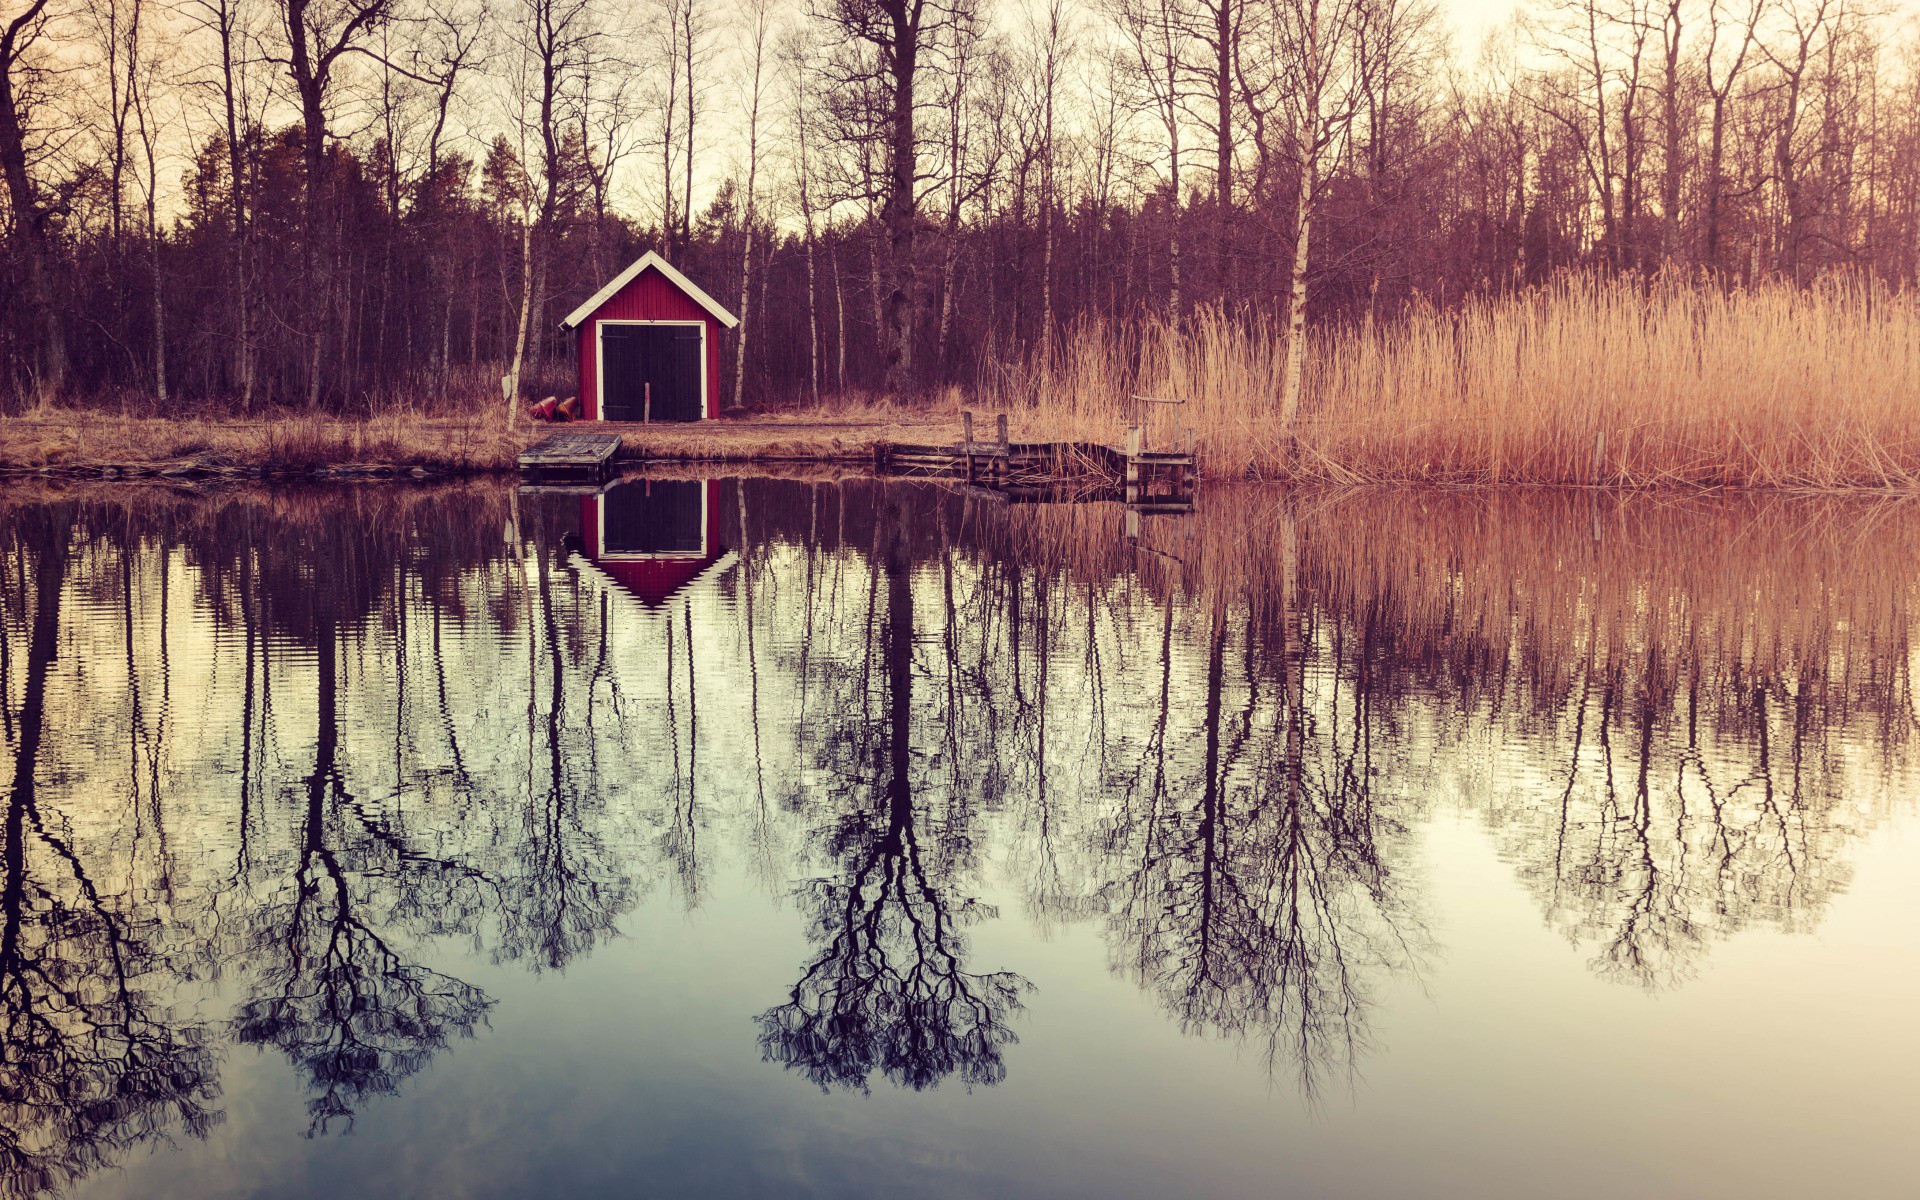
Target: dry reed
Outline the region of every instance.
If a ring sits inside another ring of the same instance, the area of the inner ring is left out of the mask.
[[[1912,488],[1920,475],[1920,297],[1859,279],[1832,279],[1806,289],[1775,285],[1732,291],[1679,281],[1574,277],[1516,296],[1479,299],[1445,313],[1422,305],[1396,321],[1326,331],[1310,336],[1306,404],[1297,430],[1285,429],[1276,413],[1286,343],[1272,323],[1203,312],[1177,326],[1156,319],[1123,328],[1092,321],[1077,327],[1058,352],[991,369],[982,387],[1048,428],[1088,435],[1126,423],[1134,393],[1178,398],[1181,406],[1147,408],[1150,440],[1167,446],[1193,429],[1210,475],[1354,482],[1399,482]]]

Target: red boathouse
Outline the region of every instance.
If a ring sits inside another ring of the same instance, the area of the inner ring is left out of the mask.
[[[739,320],[655,252],[646,253],[565,318],[560,328],[576,331],[579,393],[582,419],[628,421],[691,421],[718,417],[722,382],[720,334],[737,326]]]

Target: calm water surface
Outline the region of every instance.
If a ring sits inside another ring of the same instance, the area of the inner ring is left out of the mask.
[[[633,481],[591,497],[487,487],[187,495],[134,487],[0,496],[0,873],[0,1194],[90,1196],[1228,1197],[1879,1196],[1910,1194],[1920,1094],[1920,826],[1915,823],[1920,507],[1867,501],[1381,493],[1342,498],[1214,488],[1194,515],[1129,520],[1117,506],[998,505],[929,484],[763,479]]]

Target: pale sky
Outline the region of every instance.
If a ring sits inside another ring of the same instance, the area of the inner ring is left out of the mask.
[[[1485,33],[1509,19],[1520,5],[1520,0],[1439,0],[1439,6],[1457,36],[1457,53],[1470,56],[1477,48]]]

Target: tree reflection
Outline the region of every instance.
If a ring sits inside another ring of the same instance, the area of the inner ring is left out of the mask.
[[[407,855],[399,845],[361,868],[361,886],[350,877],[342,823],[355,800],[346,790],[339,764],[338,692],[335,627],[322,616],[318,638],[318,724],[314,767],[305,782],[305,805],[291,884],[263,905],[254,947],[261,963],[253,997],[241,1005],[232,1023],[236,1039],[244,1044],[270,1046],[287,1055],[309,1081],[311,1132],[326,1132],[336,1119],[350,1123],[359,1106],[370,1097],[396,1093],[399,1083],[419,1070],[455,1036],[470,1036],[492,1003],[482,990],[409,960],[363,916],[368,887],[402,888],[409,875],[456,872],[454,865]],[[352,849],[373,858],[379,840],[366,839]]]
[[[538,623],[529,625],[528,705],[527,712],[530,763],[522,819],[506,871],[513,903],[502,906],[498,958],[529,963],[537,970],[559,970],[615,935],[617,918],[634,904],[636,891],[629,872],[602,835],[603,814],[590,802],[597,759],[592,728],[591,684],[583,690],[589,693],[586,730],[572,727],[569,721],[569,685],[580,668],[579,658],[570,659],[549,555],[541,554],[536,562]],[[538,651],[544,644],[544,685]],[[534,703],[545,690],[544,712]]]
[[[27,1195],[64,1188],[140,1144],[178,1131],[198,1138],[217,1120],[214,1058],[198,1025],[176,1021],[148,987],[166,981],[166,960],[156,947],[159,923],[129,915],[93,880],[72,843],[41,810],[36,786],[45,736],[49,674],[58,651],[60,603],[68,551],[66,514],[55,511],[21,521],[14,529],[32,563],[34,602],[28,625],[22,704],[9,725],[14,761],[0,834],[4,882],[0,887],[0,1195]]]
[[[862,692],[860,718],[828,744],[842,753],[835,765],[844,784],[844,810],[827,831],[826,849],[841,868],[838,878],[812,880],[800,894],[811,916],[809,937],[819,948],[784,1002],[759,1017],[762,1055],[827,1090],[837,1086],[865,1091],[875,1071],[898,1085],[921,1091],[955,1075],[966,1087],[994,1085],[1006,1076],[1002,1048],[1017,1040],[1009,1024],[1030,984],[1012,972],[974,973],[965,969],[963,926],[994,914],[974,899],[950,897],[941,857],[924,844],[913,788],[913,602],[907,568],[897,532],[882,568],[887,586],[882,644],[885,710],[879,722],[865,719],[871,703]]]
[[[1174,785],[1163,735],[1150,743],[1150,762],[1139,771],[1148,799],[1108,835],[1133,863],[1108,886],[1116,963],[1155,993],[1185,1031],[1251,1040],[1262,1047],[1271,1070],[1290,1062],[1309,1098],[1327,1072],[1352,1073],[1370,1042],[1369,1018],[1378,979],[1416,967],[1425,936],[1381,849],[1405,830],[1374,803],[1372,761],[1375,674],[1365,668],[1372,649],[1362,639],[1353,671],[1336,661],[1320,676],[1329,694],[1318,695],[1304,685],[1313,635],[1286,579],[1278,626],[1264,639],[1249,620],[1238,704],[1229,712],[1228,621],[1224,600],[1216,598],[1209,614],[1199,779],[1189,786]],[[1158,724],[1167,723],[1165,685]]]

